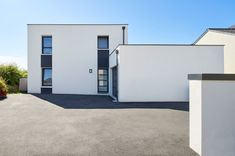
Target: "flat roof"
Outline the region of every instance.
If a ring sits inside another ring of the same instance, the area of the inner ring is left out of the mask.
[[[122,45],[124,44],[120,44],[117,46],[225,46],[223,45],[212,45],[210,44],[206,45],[202,45],[188,44],[126,44]]]
[[[188,44],[120,44],[118,45],[114,48],[114,49],[109,55],[109,56],[115,51],[116,51],[119,46],[187,46],[198,47],[202,47],[205,46],[203,47],[210,46],[219,46],[224,47],[224,45],[202,45]]]

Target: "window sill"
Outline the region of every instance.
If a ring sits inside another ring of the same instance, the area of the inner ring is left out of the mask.
[[[41,88],[52,88],[52,86],[41,86]]]
[[[40,54],[43,55],[53,55],[51,54]]]
[[[100,50],[111,50],[109,49],[97,49]]]

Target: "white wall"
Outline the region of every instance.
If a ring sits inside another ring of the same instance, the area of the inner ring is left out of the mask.
[[[109,67],[112,68],[116,66],[117,66],[117,55],[116,50],[112,52],[109,57]]]
[[[216,45],[214,44],[221,45],[225,45],[224,48],[224,72],[227,73],[235,73],[235,38],[235,34],[228,33],[224,32],[221,32],[210,30],[195,44],[200,45],[211,44]]]
[[[28,26],[28,34],[27,32],[28,38],[27,44],[28,54],[28,58],[27,56],[28,64],[28,82],[27,89],[28,93],[40,93],[41,91],[41,69],[41,60],[40,62],[41,56],[41,34],[38,34],[37,29],[35,31],[35,28],[31,26]]]
[[[116,50],[118,49],[116,49],[112,52],[111,53],[109,57],[109,72],[110,70],[109,75],[110,75],[109,78],[109,95],[113,96],[111,95],[113,95],[113,90],[112,89],[113,85],[112,80],[113,79],[112,76],[112,68],[117,66],[117,54]]]
[[[118,97],[119,101],[189,101],[187,75],[191,73],[223,73],[223,46],[168,46],[134,45],[128,45],[124,46],[119,46],[119,50],[118,93]]]
[[[189,138],[189,144],[192,149],[200,155],[201,155],[202,151],[202,81],[195,80],[191,80],[189,81],[190,89],[189,87],[190,98],[189,111],[190,109],[189,118],[189,122],[190,120],[189,126],[190,124],[189,131],[190,129]]]
[[[204,80],[199,82],[194,81],[190,82],[190,143],[190,147],[203,156],[219,156],[223,155],[230,156],[235,156],[235,126],[234,122],[235,114],[235,104],[234,106],[235,98],[234,94],[235,92],[235,81],[219,81],[215,80],[211,81],[207,80],[207,81]],[[201,152],[197,149],[201,146]]]
[[[223,155],[230,156],[235,156],[235,127],[234,120],[235,116],[234,111],[235,113],[235,105],[234,107],[235,99],[234,95],[235,91],[235,81],[203,81],[202,90],[203,91],[202,96],[203,96],[202,103],[203,104],[202,111],[202,155],[213,156],[219,156]]]
[[[41,66],[40,62],[41,52],[41,36],[46,35],[52,35],[52,93],[81,94],[97,94],[97,36],[101,36],[105,35],[109,36],[109,43],[110,53],[118,44],[122,44],[123,40],[122,26],[126,26],[126,44],[127,42],[127,25],[28,25],[28,68],[29,72],[28,81],[28,89],[29,93],[40,93],[41,85]],[[93,73],[89,73],[89,69],[93,69]]]

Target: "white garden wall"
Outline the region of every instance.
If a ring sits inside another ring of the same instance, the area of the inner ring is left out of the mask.
[[[235,113],[234,115],[235,108],[234,104],[235,100],[234,91],[235,93],[235,75],[222,74],[220,75],[215,74],[215,75],[204,74],[204,75],[209,75],[210,78],[207,77],[205,80],[203,78],[190,80],[190,143],[190,147],[200,155],[203,156],[235,156],[235,128],[234,121]]]
[[[118,77],[118,100],[122,102],[147,101],[189,101],[189,97],[188,93],[189,87],[187,79],[187,75],[191,73],[223,73],[224,69],[223,54],[223,46],[200,46],[178,45],[168,46],[170,45],[120,45],[118,48],[119,52]]]

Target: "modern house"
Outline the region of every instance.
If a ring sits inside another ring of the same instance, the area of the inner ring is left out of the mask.
[[[28,93],[74,94],[101,95],[109,95],[121,102],[146,101],[189,101],[187,75],[191,73],[224,73],[224,48],[223,43],[203,45],[194,44],[190,45],[148,44],[128,44],[128,25],[124,24],[34,24],[28,24]]]
[[[229,28],[210,28],[205,31],[195,42],[194,44],[197,45],[201,45],[212,44],[210,45],[216,44],[214,45],[220,44],[224,45],[224,63],[225,61],[224,68],[224,72],[227,73],[235,73],[235,26],[233,26]]]
[[[110,73],[109,68],[109,53],[114,50],[117,45],[122,44],[127,44],[127,25],[123,24],[121,25],[117,24],[103,25],[77,25],[71,24],[67,25],[61,24],[43,25],[39,24],[28,24],[28,70],[29,74],[28,79],[28,93],[41,93],[72,94],[108,94],[109,88],[109,77]]]

